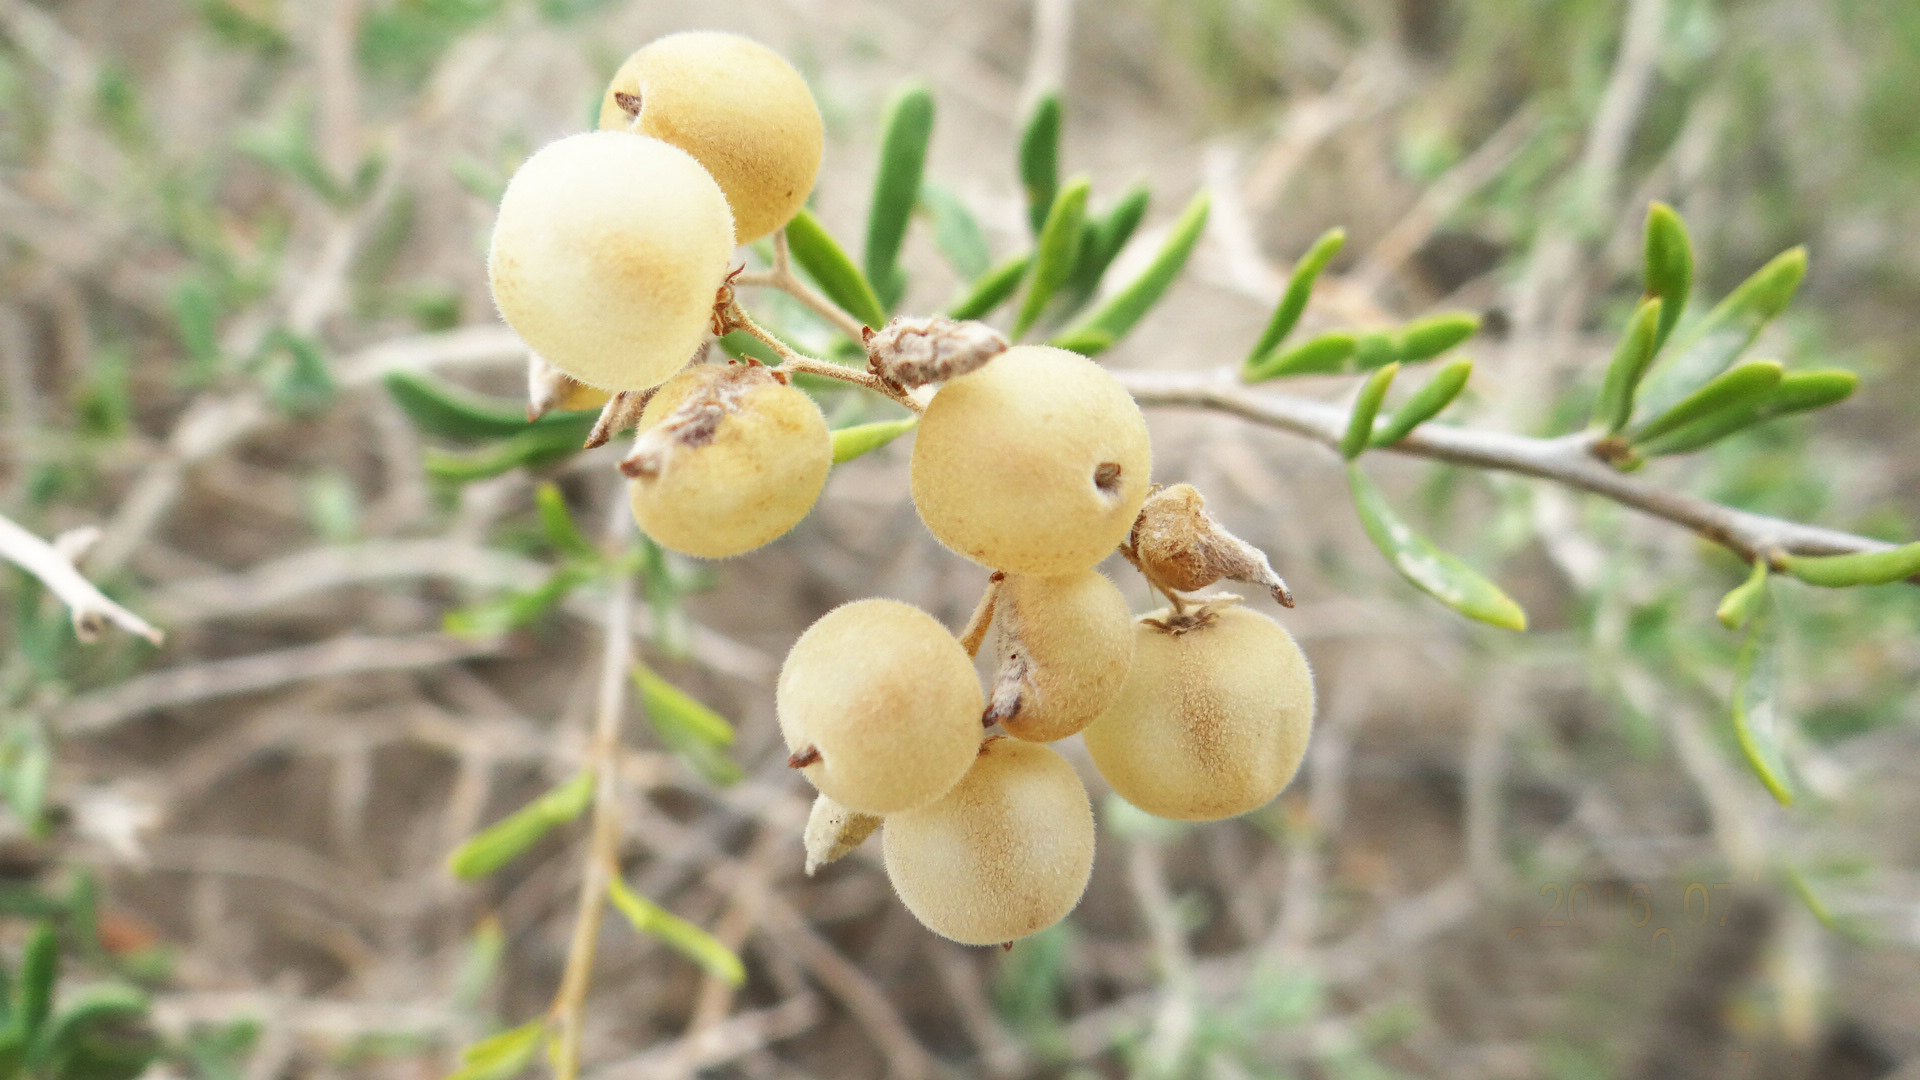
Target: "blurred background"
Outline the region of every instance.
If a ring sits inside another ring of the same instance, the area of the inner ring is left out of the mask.
[[[1897,540],[1920,531],[1920,23],[1910,0],[975,0],[754,0],[724,5],[608,0],[0,0],[0,511],[43,537],[99,525],[84,570],[169,637],[77,643],[60,603],[9,567],[0,635],[0,946],[17,958],[36,916],[64,918],[62,993],[107,979],[144,987],[162,1050],[151,1076],[226,1078],[447,1076],[464,1045],[548,1008],[573,926],[585,830],[563,828],[484,882],[455,882],[444,861],[459,841],[575,773],[586,751],[607,608],[603,580],[547,589],[565,556],[536,522],[536,488],[554,482],[591,538],[620,507],[614,448],[511,469],[421,433],[381,386],[387,371],[427,371],[514,404],[525,354],[493,314],[482,265],[496,198],[517,163],[543,142],[587,126],[608,74],[636,46],[678,28],[735,29],[783,51],[809,78],[829,128],[815,211],[845,241],[862,230],[884,103],[909,79],[929,84],[939,107],[926,179],[970,209],[995,260],[1030,243],[1014,152],[1027,108],[1055,86],[1064,100],[1063,172],[1091,175],[1096,209],[1143,181],[1154,200],[1121,269],[1142,264],[1195,191],[1213,195],[1209,229],[1171,295],[1105,363],[1190,370],[1240,362],[1301,251],[1330,225],[1350,232],[1305,321],[1309,328],[1380,325],[1445,307],[1483,315],[1463,422],[1537,435],[1577,429],[1639,290],[1640,230],[1650,199],[1678,207],[1697,245],[1696,312],[1791,244],[1810,249],[1808,282],[1759,355],[1862,373],[1855,399],[1647,469],[1653,481],[1751,509]],[[984,576],[931,541],[907,502],[905,442],[839,468],[811,519],[762,552],[705,566],[648,551],[634,641],[645,662],[738,728],[723,758],[629,715],[621,864],[633,887],[740,953],[749,977],[737,991],[615,919],[603,928],[584,1035],[587,1077],[1872,1078],[1920,1073],[1920,593],[1782,588],[1786,749],[1800,797],[1781,808],[1740,760],[1726,714],[1738,639],[1711,616],[1745,568],[1676,528],[1535,482],[1371,455],[1368,467],[1413,522],[1515,594],[1533,618],[1524,637],[1464,622],[1394,577],[1360,531],[1331,451],[1221,415],[1153,410],[1157,480],[1198,484],[1229,528],[1268,551],[1301,600],[1283,619],[1315,664],[1321,702],[1302,777],[1264,811],[1204,827],[1155,822],[1115,801],[1072,743],[1102,822],[1092,888],[1068,922],[1005,951],[960,948],[926,933],[891,896],[873,843],[807,879],[798,839],[811,791],[785,769],[771,680],[792,638],[834,603],[887,594],[964,623]],[[925,223],[909,235],[907,311],[935,311],[962,286]],[[1137,574],[1107,566],[1139,611],[1152,607]],[[798,320],[780,298],[748,293],[748,309]],[[1301,390],[1333,399],[1351,384],[1303,379]]]

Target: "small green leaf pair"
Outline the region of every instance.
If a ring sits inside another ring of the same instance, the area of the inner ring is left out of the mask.
[[[1398,408],[1382,426],[1378,422],[1378,414],[1390,385],[1399,371],[1399,363],[1392,363],[1376,371],[1361,387],[1350,415],[1348,427],[1339,445],[1342,456],[1351,461],[1368,448],[1390,446],[1406,438],[1415,428],[1436,416],[1453,402],[1464,388],[1471,374],[1473,364],[1469,358],[1459,358],[1440,370],[1431,380]]]
[[[526,419],[524,404],[477,394],[423,374],[393,370],[383,380],[390,397],[423,432],[456,441],[492,443],[479,450],[460,454],[430,448],[425,457],[426,472],[435,478],[457,484],[492,477],[520,467],[537,467],[561,460],[578,451],[596,419],[592,411],[549,414],[531,422]]]
[[[54,1007],[60,943],[52,924],[42,923],[28,940],[19,976],[10,988],[0,976],[0,1076],[28,1075],[55,1080],[134,1080],[157,1056],[161,1045],[149,1022],[149,1002],[145,994],[131,987],[108,984],[89,987],[70,997],[57,1012]]]

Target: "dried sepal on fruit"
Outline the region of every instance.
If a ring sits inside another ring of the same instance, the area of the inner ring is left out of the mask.
[[[806,854],[804,869],[807,876],[813,876],[819,866],[837,861],[863,843],[881,825],[883,818],[851,810],[824,794],[816,795],[803,835],[803,844]]]
[[[974,372],[947,381],[931,398],[919,425],[911,460],[911,491],[921,518],[937,539],[961,556],[996,569],[1025,574],[1060,575],[1091,568],[1125,540],[1147,491],[1152,455],[1145,420],[1131,396],[1105,370],[1079,354],[1046,346],[1022,345],[1008,349]]]
[[[688,363],[705,336],[714,297],[728,271],[734,245],[732,213],[713,178],[686,151],[645,136],[609,131],[577,134],[544,146],[520,166],[503,193],[488,256],[489,279],[498,311],[536,353],[578,381],[606,391],[646,389],[658,385]]]
[[[1239,606],[1234,597],[1221,597],[1181,614],[1167,608],[1135,621],[1135,651],[1127,682],[1115,703],[1081,734],[1097,769],[1119,795],[1137,807],[1158,816],[1191,821],[1214,820],[1239,815],[1264,805],[1281,791],[1297,772],[1307,747],[1314,709],[1314,685],[1307,661],[1292,637],[1273,619]]]
[[[912,388],[952,379],[973,372],[1011,347],[1005,338],[996,330],[984,323],[938,316],[926,318],[896,317],[878,332],[867,327],[864,336],[870,371],[903,387]]]
[[[797,640],[782,667],[776,686],[776,711],[791,761],[820,791],[846,807],[867,814],[886,815],[924,805],[940,797],[967,772],[980,742],[982,697],[972,660],[945,627],[921,609],[895,600],[873,597],[837,607],[818,620]]]
[[[1121,553],[1153,584],[1164,592],[1199,590],[1225,579],[1260,585],[1282,606],[1293,607],[1292,595],[1263,552],[1230,533],[1204,509],[1204,499],[1192,485],[1183,483],[1153,491],[1145,500]]]
[[[653,395],[641,416],[633,449],[619,467],[630,478],[629,499],[636,521],[648,535],[671,550],[707,558],[724,558],[757,548],[790,530],[812,508],[831,468],[831,435],[816,403],[766,367],[752,364],[698,365],[675,377]]]
[[[1134,647],[1131,617],[1126,601],[1112,582],[1095,569],[1053,577],[1009,574],[999,583],[992,644],[1000,666],[989,691],[985,724],[999,723],[1010,735],[1029,741],[1052,742],[1082,731],[1114,701],[1125,683]]]
[[[996,736],[981,745],[971,769],[944,797],[920,809],[887,816],[883,830],[883,854],[889,879],[908,910],[934,933],[966,945],[1008,943],[1051,926],[1067,915],[1078,902],[1090,878],[1096,836],[1089,797],[1071,764],[1048,746]]]
[[[785,225],[804,203],[815,182],[823,151],[823,127],[818,108],[804,79],[783,57],[757,42],[731,33],[694,31],[663,36],[636,51],[619,67],[603,96],[599,127],[608,130],[635,131],[676,145],[691,154],[711,173],[733,208],[739,243],[750,243]]]
[[[552,411],[581,411],[604,408],[611,396],[608,392],[582,383],[550,364],[536,352],[528,352],[528,420],[534,421]]]

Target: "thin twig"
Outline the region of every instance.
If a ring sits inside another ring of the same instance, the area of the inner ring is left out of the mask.
[[[773,234],[774,259],[772,268],[764,272],[738,274],[733,281],[735,285],[775,288],[786,293],[832,324],[843,334],[856,343],[861,342],[865,326],[861,321],[810,286],[792,271],[787,239],[784,229]]]
[[[924,406],[902,388],[876,375],[799,353],[758,324],[737,305],[733,305],[728,312],[729,323],[760,341],[781,357],[782,362],[775,370],[782,374],[805,373],[849,382],[891,399],[916,413],[924,412]]]
[[[158,646],[165,638],[161,631],[107,597],[78,571],[69,555],[5,517],[0,515],[0,554],[42,582],[69,607],[76,635],[83,642],[94,641],[109,622]]]
[[[990,575],[988,582],[967,625],[959,636],[960,643],[970,656],[976,657],[992,622],[996,607],[1001,583],[1005,578],[1005,572],[996,571]]]
[[[1599,496],[1681,526],[1727,548],[1749,562],[1763,557],[1773,562],[1783,555],[1836,555],[1890,550],[1894,545],[1844,532],[1752,513],[1663,488],[1617,471],[1592,455],[1590,435],[1545,439],[1427,423],[1383,450],[1491,470],[1511,472],[1546,479]],[[1349,420],[1346,411],[1337,406],[1287,394],[1248,389],[1227,368],[1211,372],[1117,371],[1113,373],[1141,405],[1197,407],[1221,411],[1337,448]]]
[[[556,1080],[575,1080],[578,1074],[580,1042],[599,931],[612,876],[617,873],[622,820],[618,803],[620,740],[632,659],[631,615],[634,591],[630,574],[618,574],[612,585],[590,761],[596,780],[589,850],[583,871],[576,922],[561,983],[549,1015],[558,1030],[554,1037],[553,1067]],[[624,500],[615,499],[608,543],[616,552],[624,548],[634,523]]]

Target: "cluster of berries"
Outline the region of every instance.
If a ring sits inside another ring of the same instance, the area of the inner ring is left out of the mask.
[[[1107,372],[1077,352],[1007,343],[985,326],[936,320],[892,324],[866,341],[876,380],[924,408],[911,455],[911,494],[922,521],[945,547],[994,571],[973,626],[958,638],[920,608],[875,597],[833,609],[799,637],[780,671],[775,704],[791,760],[821,793],[805,833],[809,868],[845,854],[883,824],[886,871],[903,902],[931,930],[965,944],[1004,943],[1052,925],[1075,906],[1090,877],[1095,831],[1089,798],[1074,768],[1048,744],[1080,733],[1099,772],[1120,796],[1152,814],[1198,822],[1242,814],[1272,800],[1298,770],[1311,724],[1314,687],[1304,656],[1284,628],[1225,596],[1187,602],[1179,595],[1227,579],[1254,582],[1292,603],[1264,556],[1218,526],[1192,487],[1152,488],[1148,429],[1136,403]],[[809,512],[832,464],[832,441],[819,408],[778,370],[751,363],[687,366],[730,301],[727,273],[734,248],[785,225],[810,192],[821,155],[821,119],[804,82],[776,53],[733,35],[691,33],[661,38],[630,57],[607,90],[599,131],[565,138],[534,154],[504,193],[488,267],[500,312],[552,369],[603,392],[649,391],[626,471],[634,516],[649,535],[671,549],[712,559],[742,553],[783,534]],[[1118,549],[1172,605],[1139,620],[1096,565]],[[983,645],[996,670],[985,692],[974,664]]]

